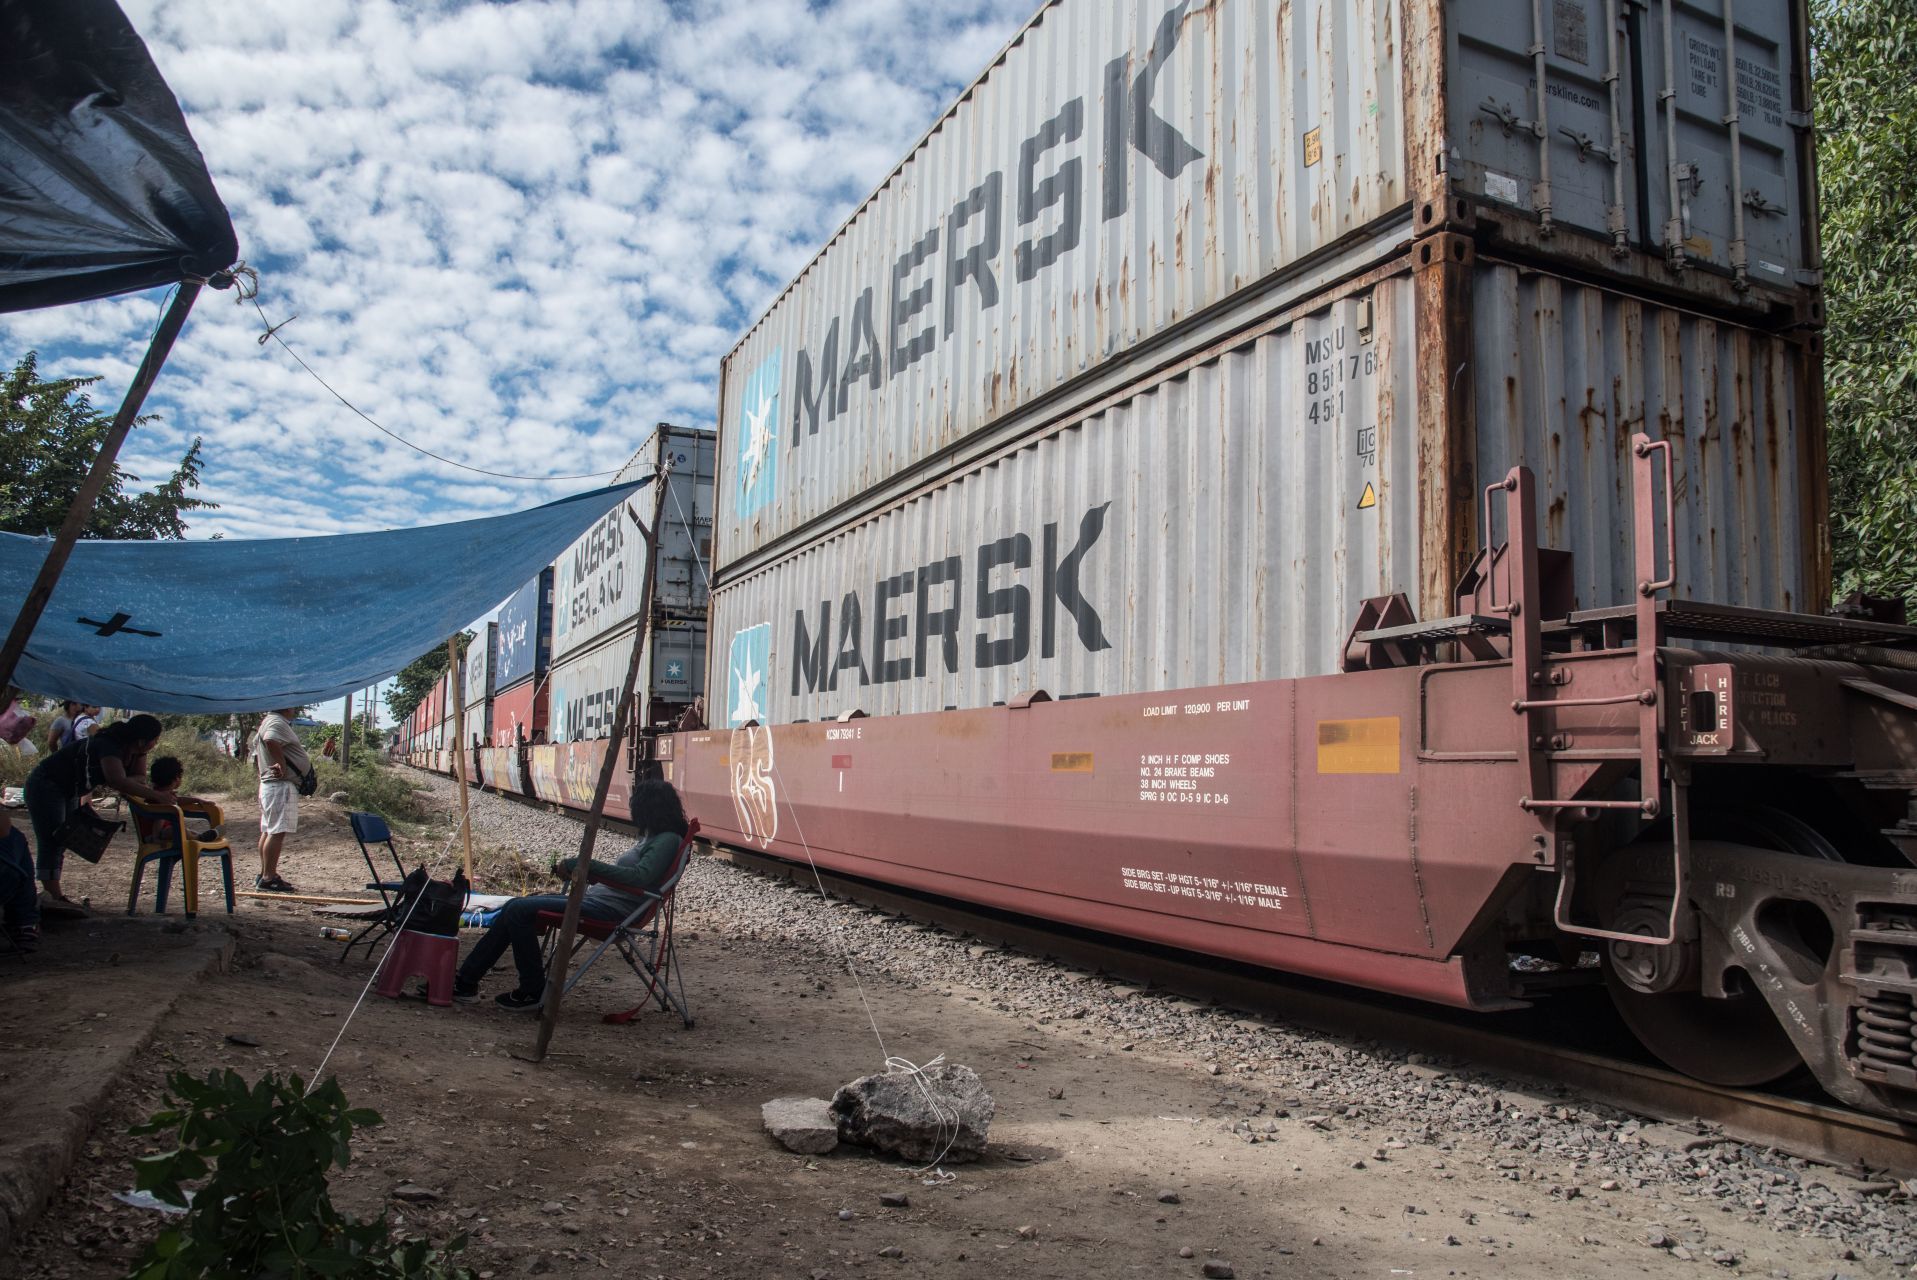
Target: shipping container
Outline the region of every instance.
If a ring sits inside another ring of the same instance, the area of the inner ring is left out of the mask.
[[[554,563],[553,660],[589,647],[630,624],[639,614],[645,571],[644,542],[629,510],[650,521],[654,502],[649,492],[604,515]],[[633,476],[655,474],[667,458],[672,468],[662,512],[654,587],[653,615],[704,616],[707,592],[707,567],[710,557],[716,438],[711,432],[659,424],[628,470]]]
[[[1242,319],[1246,295],[1288,308],[1434,234],[1456,232],[1500,253],[1769,329],[1819,321],[1802,0],[1455,0],[1052,0],[1018,35],[745,335],[723,365],[717,563],[726,570],[847,521],[1052,423],[1221,338],[1220,308]]]
[[[1543,543],[1573,553],[1575,600],[1587,608],[1632,599],[1629,437],[1643,430],[1674,444],[1679,498],[1677,579],[1684,594],[1732,605],[1815,609],[1821,602],[1817,346],[1474,254],[1461,238],[1441,236],[1404,258],[1174,366],[1084,413],[718,587],[712,601],[715,648],[728,665],[713,724],[773,723],[990,706],[1038,688],[1059,697],[1185,689],[1337,672],[1347,629],[1364,599],[1402,591],[1423,618],[1456,613],[1451,595],[1478,538],[1480,484],[1523,462],[1537,473]]]
[[[470,706],[485,701],[494,686],[492,678],[494,654],[497,644],[497,622],[473,625],[474,637],[461,661],[463,698],[464,705]]]
[[[468,742],[476,736],[480,742],[490,742],[490,733],[493,659],[497,645],[497,622],[474,625],[474,638],[462,660],[462,696]]]
[[[635,626],[628,625],[603,643],[556,659],[550,673],[552,742],[592,741],[608,737],[631,659]],[[703,620],[661,618],[653,629],[647,653],[642,658],[636,725],[649,725],[677,714],[704,690],[706,627]]]
[[[527,678],[511,688],[498,691],[494,694],[491,733],[491,745],[498,747],[513,747],[525,742],[544,741],[548,728],[548,689],[545,681]]]
[[[550,655],[554,570],[548,567],[522,587],[501,606],[498,615],[491,687],[496,691],[503,690],[529,676],[543,675],[547,667]]]

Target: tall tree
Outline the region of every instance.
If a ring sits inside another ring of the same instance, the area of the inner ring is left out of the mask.
[[[1917,597],[1917,254],[1917,0],[1812,0],[1815,90],[1827,299],[1826,363],[1835,569],[1838,594],[1858,590],[1905,599]]]
[[[36,353],[28,352],[0,382],[0,530],[38,536],[57,531],[111,424],[113,414],[96,409],[84,390],[99,380],[96,376],[41,381]],[[81,536],[106,539],[176,539],[186,536],[186,512],[214,509],[217,505],[195,496],[202,467],[201,442],[197,436],[169,478],[151,490],[129,491],[142,481],[116,464]]]
[[[431,692],[435,684],[449,670],[450,658],[446,646],[442,644],[430,649],[399,672],[386,695],[388,709],[396,722],[404,721]],[[458,649],[462,657],[475,637],[474,631],[461,632],[458,641]]]

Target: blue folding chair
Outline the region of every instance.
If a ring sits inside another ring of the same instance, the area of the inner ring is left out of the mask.
[[[349,822],[371,877],[365,888],[379,892],[383,905],[378,912],[369,914],[365,926],[349,940],[340,958],[343,964],[355,947],[365,945],[370,956],[377,943],[398,926],[396,909],[406,874],[393,842],[392,834],[385,820],[375,813],[349,812]],[[396,872],[391,880],[384,879],[371,851],[371,847],[384,844]]]

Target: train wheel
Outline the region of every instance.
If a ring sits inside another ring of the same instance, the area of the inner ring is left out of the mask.
[[[1771,1083],[1804,1069],[1802,1058],[1761,994],[1747,986],[1721,999],[1704,996],[1698,988],[1699,945],[1694,938],[1663,946],[1613,942],[1604,947],[1603,962],[1606,985],[1622,1018],[1646,1049],[1673,1069],[1697,1079],[1729,1087],[1752,1087]],[[1613,929],[1655,937],[1664,931],[1671,891],[1667,835],[1612,860],[1599,882],[1605,917]],[[1693,838],[1730,841],[1821,860],[1841,861],[1836,849],[1814,829],[1786,812],[1753,805],[1739,812],[1699,812],[1693,819]]]

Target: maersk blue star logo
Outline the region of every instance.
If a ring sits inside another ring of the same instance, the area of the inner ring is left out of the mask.
[[[753,721],[764,723],[767,716],[765,705],[769,684],[769,652],[771,624],[765,623],[736,632],[731,643],[727,685],[727,726],[734,727]]]
[[[674,680],[684,679],[684,664],[678,660],[670,660],[666,666],[667,679]]]
[[[736,470],[737,474],[737,515],[742,519],[751,516],[773,498],[776,485],[782,349],[774,349],[746,379],[741,389],[741,405],[737,428]]]

